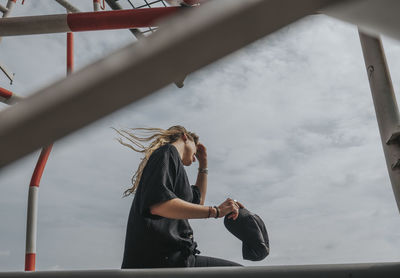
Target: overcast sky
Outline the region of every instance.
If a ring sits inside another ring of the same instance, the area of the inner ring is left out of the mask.
[[[121,198],[140,160],[141,156],[115,141],[116,134],[110,127],[167,127],[179,124],[198,134],[209,151],[209,184],[206,205],[217,205],[229,197],[239,200],[251,211],[261,216],[269,231],[271,254],[261,262],[243,261],[240,242],[224,228],[222,219],[190,220],[202,255],[222,257],[247,265],[315,264],[326,263],[381,262],[400,261],[400,219],[388,177],[356,26],[320,14],[301,20],[211,65],[188,76],[182,89],[171,85],[140,101],[130,105],[55,143],[40,184],[38,220],[37,270],[70,269],[118,269],[121,265],[127,218],[133,197]],[[14,85],[10,85],[4,75],[0,74],[0,86],[25,96],[65,76],[65,34],[5,37],[0,45],[0,62],[16,73]],[[26,215],[29,182],[39,154],[38,150],[0,171],[0,271],[24,270]],[[79,69],[135,40],[128,30],[75,33],[75,67]],[[65,13],[64,9],[53,1],[18,1],[12,16]],[[398,41],[382,38],[396,91],[400,86],[400,45]],[[91,11],[91,1],[70,1],[84,11]],[[195,182],[197,165],[186,168],[191,182]],[[6,105],[0,103],[0,109],[7,109]]]

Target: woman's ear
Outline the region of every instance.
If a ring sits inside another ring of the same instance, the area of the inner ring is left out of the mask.
[[[185,144],[187,142],[188,138],[186,134],[184,133],[181,138],[182,138],[182,139],[184,142]]]

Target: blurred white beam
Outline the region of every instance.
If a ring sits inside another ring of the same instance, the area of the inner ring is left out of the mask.
[[[250,43],[318,10],[324,6],[337,1],[323,0],[305,0],[301,1],[283,0],[220,0],[209,2],[198,8],[178,14],[163,24],[156,33],[122,49],[111,55],[33,94],[16,105],[0,112],[0,145],[4,146],[0,158],[1,167],[84,126],[154,92],[186,74],[194,71]]]
[[[347,2],[343,5],[332,6],[324,8],[322,12],[328,15],[357,25],[363,32],[376,37],[377,35],[382,34],[386,35],[399,40],[400,38],[400,18],[399,14],[400,8],[400,1],[396,0],[364,0],[362,1],[351,1]]]

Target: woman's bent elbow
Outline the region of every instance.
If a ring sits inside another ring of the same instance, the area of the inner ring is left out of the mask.
[[[154,204],[156,205],[152,205],[149,210],[152,215],[157,215],[162,216],[159,214],[161,210],[160,208],[161,204]]]
[[[151,214],[160,216],[164,217],[168,217],[169,211],[170,213],[172,202],[176,199],[172,199],[170,200],[161,202],[150,206],[149,210]]]

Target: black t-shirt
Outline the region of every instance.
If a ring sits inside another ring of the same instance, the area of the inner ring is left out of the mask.
[[[197,244],[193,241],[193,232],[187,219],[171,219],[151,214],[149,208],[155,204],[177,198],[197,204],[200,204],[200,192],[197,186],[190,186],[187,175],[177,150],[173,145],[167,144],[155,150],[149,159],[143,171],[131,208],[128,221],[123,262],[121,268],[136,268],[157,267],[165,265],[170,256],[175,252],[179,250],[181,256],[189,256],[197,252],[196,248]]]

